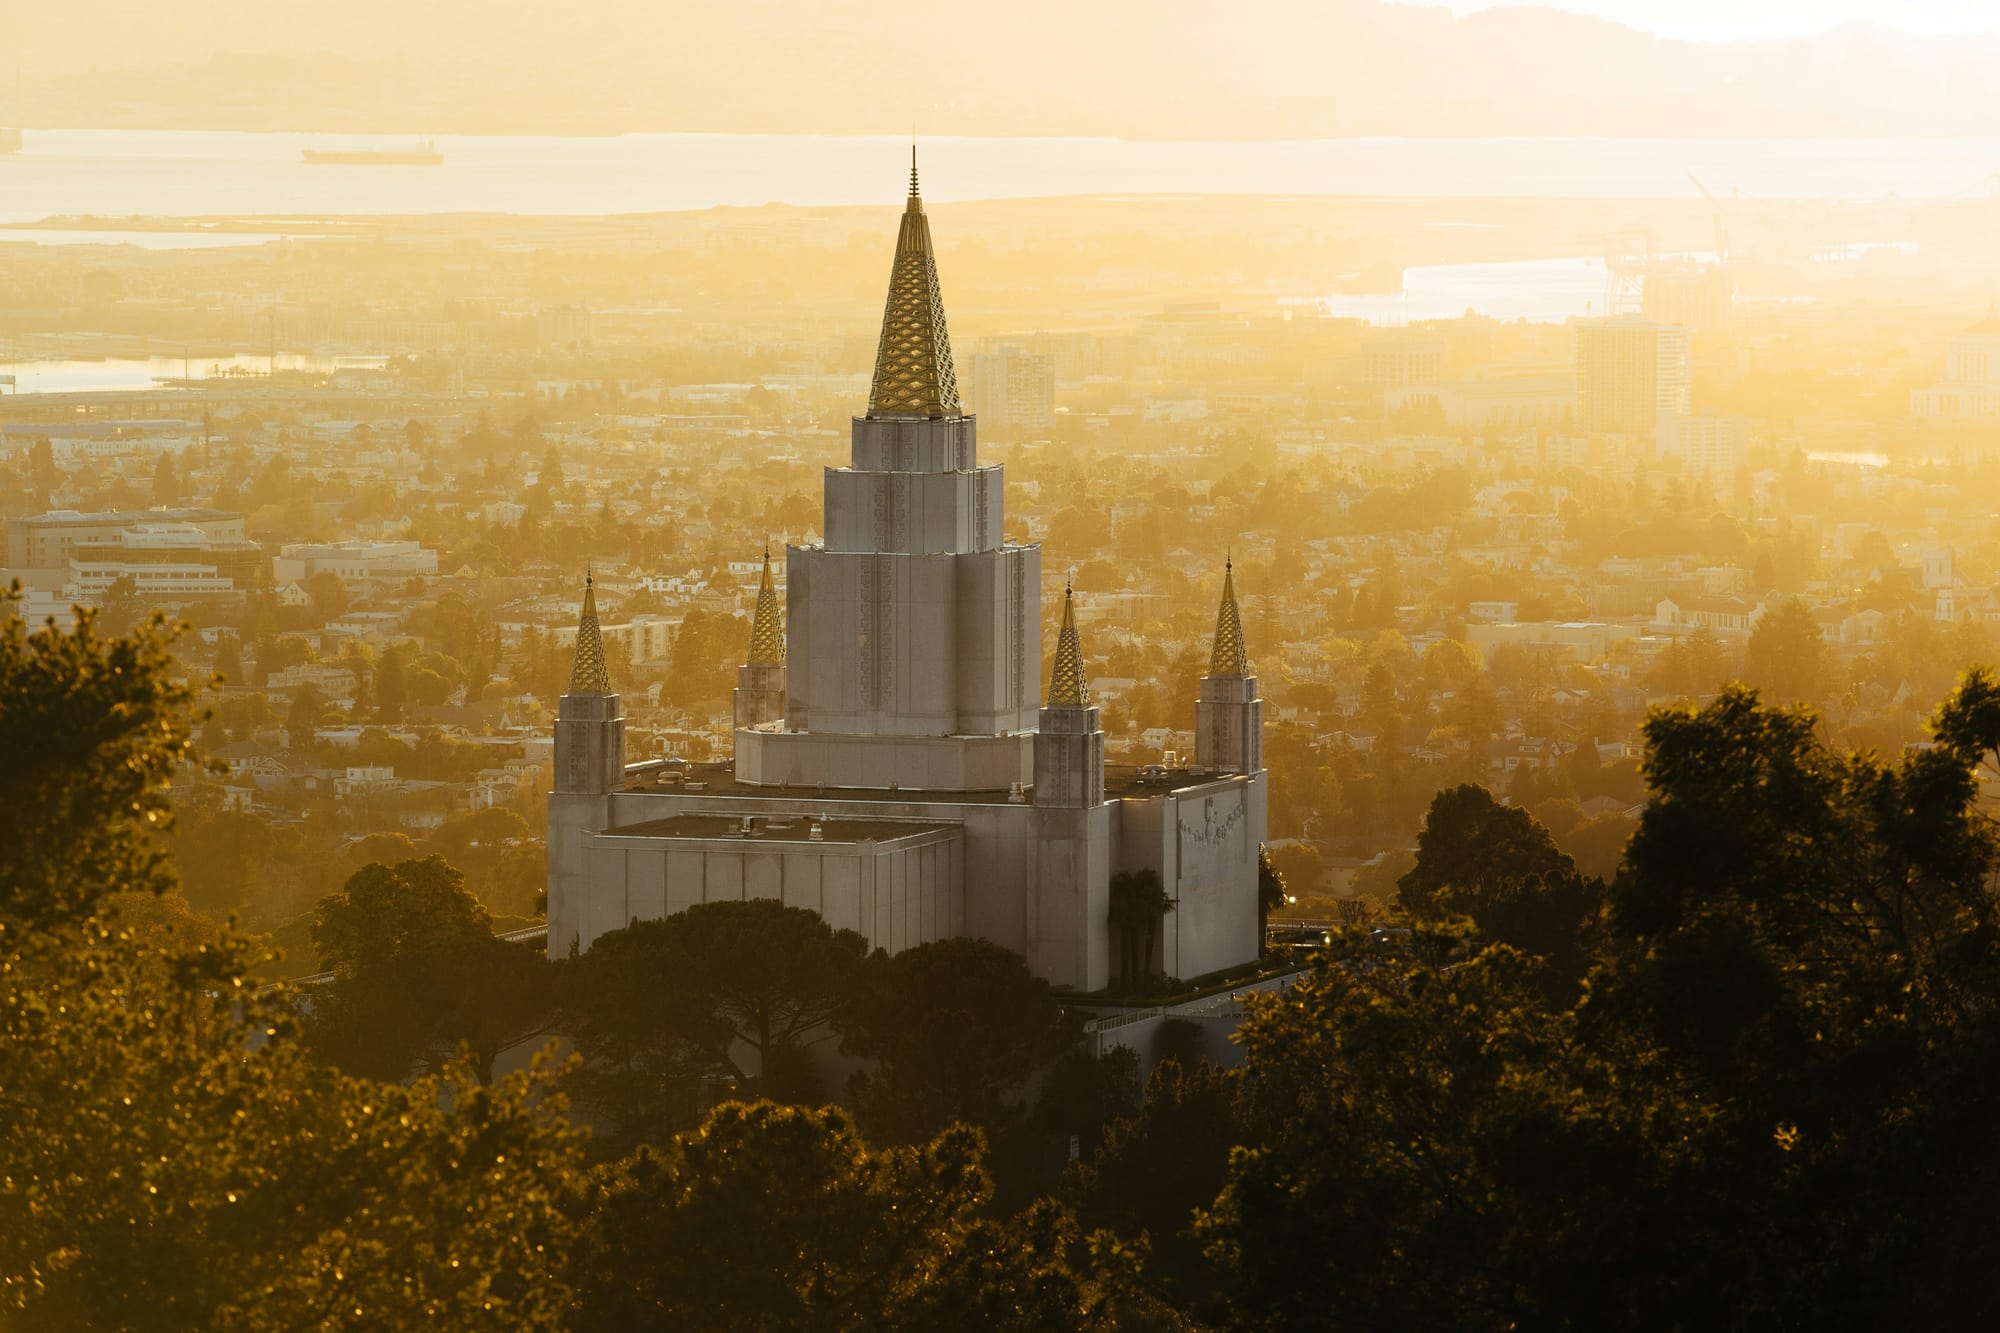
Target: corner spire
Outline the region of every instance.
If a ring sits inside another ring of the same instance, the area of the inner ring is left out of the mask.
[[[585,594],[576,642],[572,672],[567,694],[612,694],[594,596],[594,574],[587,573]]]
[[[1213,677],[1233,676],[1243,677],[1251,674],[1245,646],[1239,610],[1233,586],[1233,560],[1225,560],[1225,581],[1215,632],[1209,674]]]
[[[1089,704],[1079,636],[1074,617],[1072,589],[1066,580],[1063,616],[1052,672],[1047,701],[1047,707],[1084,707]]]
[[[927,217],[923,212],[913,143],[910,189],[901,221],[867,411],[868,418],[940,418],[961,416],[962,410]]]
[[[782,665],[785,661],[785,642],[781,615],[773,580],[768,545],[763,553],[763,566],[753,621],[748,665]]]

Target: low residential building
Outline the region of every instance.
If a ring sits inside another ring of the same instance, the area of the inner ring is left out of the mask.
[[[1662,599],[1657,603],[1651,628],[1657,632],[1675,633],[1704,628],[1720,634],[1747,634],[1766,611],[1762,602],[1753,603],[1736,597]]]
[[[235,591],[235,582],[212,565],[179,563],[72,560],[66,593],[72,600],[95,605],[100,602],[111,587],[122,580],[130,580],[137,594],[147,599],[168,600],[190,597],[223,595]]]
[[[1601,621],[1469,623],[1466,628],[1466,641],[1488,659],[1501,647],[1512,646],[1550,651],[1579,663],[1588,663],[1603,658],[1616,643],[1638,637],[1637,626]]]
[[[435,576],[438,571],[438,554],[414,541],[383,541],[356,540],[331,543],[299,543],[284,545],[273,562],[274,582],[303,584],[318,573],[332,572],[350,586],[365,586],[378,582]]]
[[[335,779],[333,784],[334,794],[337,798],[346,799],[383,795],[398,790],[399,784],[392,766],[353,766],[345,769],[343,774]]]

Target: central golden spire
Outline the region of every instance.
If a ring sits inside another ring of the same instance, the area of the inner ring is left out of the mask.
[[[1250,674],[1239,609],[1233,587],[1233,561],[1225,561],[1225,583],[1215,633],[1209,672],[1210,677],[1244,677]]]
[[[567,694],[610,694],[611,689],[594,597],[594,575],[586,574],[586,589],[576,641],[572,673]]]
[[[1049,707],[1084,707],[1088,705],[1087,688],[1079,636],[1074,617],[1072,590],[1066,581],[1063,618],[1053,665],[1047,703]]]
[[[767,547],[764,553],[762,574],[754,614],[748,665],[782,665],[785,660],[785,644],[782,623],[773,581],[769,553]]]
[[[910,190],[899,232],[867,412],[869,418],[939,418],[960,416],[962,412],[927,217],[923,211],[913,145]]]

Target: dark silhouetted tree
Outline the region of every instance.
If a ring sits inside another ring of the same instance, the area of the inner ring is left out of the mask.
[[[1066,1014],[1049,985],[1032,974],[1020,954],[983,940],[954,938],[871,958],[861,989],[840,1016],[847,1051],[876,1059],[877,1070],[855,1075],[850,1090],[863,1124],[879,1142],[919,1142],[958,1119],[995,1132],[1014,1123],[1022,1113],[1020,1095],[1029,1078],[1055,1060],[1075,1037],[1077,1019]]]
[[[1751,631],[1743,667],[1745,680],[1777,701],[1816,703],[1824,698],[1831,684],[1827,648],[1817,622],[1803,602],[1793,598],[1768,609]]]
[[[1416,865],[1398,881],[1398,901],[1405,911],[1422,918],[1439,911],[1438,894],[1448,887],[1463,893],[1491,891],[1506,883],[1532,876],[1568,874],[1574,863],[1556,845],[1548,831],[1519,806],[1502,805],[1483,787],[1467,784],[1436,793],[1419,834]]]
[[[8,598],[0,596],[0,780],[0,920],[28,929],[83,918],[112,890],[158,893],[174,885],[175,877],[154,835],[169,826],[173,814],[165,783],[194,758],[192,737],[195,691],[178,681],[170,646],[179,632],[156,620],[121,638],[100,638],[94,612],[79,609],[70,626],[48,625],[31,630],[22,616],[6,616]]]
[[[494,938],[486,910],[466,887],[462,876],[440,856],[388,865],[370,864],[351,877],[341,891],[322,900],[313,912],[312,941],[321,962],[335,977],[310,993],[306,1030],[316,1050],[346,1070],[396,1080],[415,1066],[438,1070],[465,1048],[481,1083],[492,1082],[496,1056],[547,1029],[555,1006],[548,963],[538,944],[513,944]]]

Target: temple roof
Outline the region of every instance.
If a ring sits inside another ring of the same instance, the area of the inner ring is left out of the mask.
[[[785,642],[782,618],[772,577],[768,547],[764,553],[762,574],[754,614],[749,655],[747,661],[749,665],[782,665],[785,661]]]
[[[1047,701],[1049,707],[1084,707],[1088,705],[1087,688],[1079,637],[1073,613],[1073,593],[1066,583],[1063,616],[1052,672]]]
[[[1245,646],[1240,614],[1233,587],[1233,562],[1225,561],[1225,580],[1215,633],[1209,675],[1213,677],[1250,675],[1250,666]]]
[[[897,417],[924,418],[957,417],[962,411],[928,223],[922,207],[913,146],[910,190],[899,232],[867,412],[868,418]]]
[[[612,692],[594,598],[594,577],[587,574],[585,594],[576,642],[572,672],[567,694],[608,694]]]

